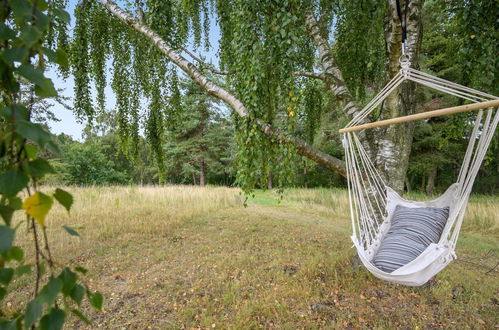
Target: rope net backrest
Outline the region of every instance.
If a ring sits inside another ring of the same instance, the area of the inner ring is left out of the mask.
[[[383,230],[387,228],[382,224],[387,217],[388,187],[378,172],[369,155],[363,146],[356,132],[352,131],[344,134],[343,141],[346,157],[351,216],[352,220],[353,236],[363,248],[367,250],[382,238]],[[469,142],[457,180],[457,189],[447,224],[441,237],[440,243],[447,244],[453,249],[457,240],[472,187],[498,124],[499,120],[499,110],[495,108],[479,110],[473,123],[473,129],[469,138]],[[495,96],[451,82],[411,68],[405,63],[401,63],[402,68],[395,76],[344,128],[351,127],[364,123],[370,114],[396,89],[405,81],[412,81],[419,84],[475,103],[497,99]]]

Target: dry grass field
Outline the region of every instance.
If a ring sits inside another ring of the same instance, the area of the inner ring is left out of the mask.
[[[105,312],[99,313],[87,310],[94,326],[88,327],[76,319],[70,319],[67,328],[151,329],[207,329],[220,328],[239,329],[398,328],[426,329],[431,328],[499,328],[499,271],[491,269],[499,262],[499,196],[474,196],[469,206],[457,252],[459,258],[426,285],[418,288],[410,288],[383,282],[373,277],[354,260],[355,250],[351,248],[347,195],[345,191],[325,189],[288,189],[281,204],[272,191],[257,192],[244,208],[237,188],[173,186],[169,187],[111,187],[67,188],[75,195],[75,204],[69,216],[60,206],[53,209],[47,221],[54,254],[60,263],[79,264],[89,269],[86,281],[94,289],[101,291],[105,297]],[[4,303],[13,311],[24,308],[22,289],[30,279],[25,278],[16,284]],[[82,238],[71,237],[60,227],[64,224],[77,229]],[[19,232],[18,241],[27,237],[24,229]]]

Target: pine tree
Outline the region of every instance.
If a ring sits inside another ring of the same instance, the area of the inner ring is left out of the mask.
[[[182,97],[180,114],[177,114],[183,127],[172,127],[167,129],[165,149],[165,157],[168,181],[172,182],[204,185],[208,183],[217,183],[230,184],[233,180],[232,166],[233,158],[234,140],[233,136],[234,132],[233,126],[224,108],[219,107],[213,98],[191,81],[185,80],[183,84],[184,93]]]

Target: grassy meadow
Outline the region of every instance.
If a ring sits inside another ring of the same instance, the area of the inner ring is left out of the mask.
[[[94,325],[90,327],[75,319],[70,319],[67,328],[154,329],[201,328],[264,329],[369,328],[499,328],[499,269],[492,269],[499,261],[499,196],[474,196],[470,203],[457,250],[458,258],[424,287],[411,288],[383,282],[373,277],[354,260],[355,251],[350,241],[351,229],[346,191],[326,189],[291,189],[286,191],[281,203],[273,191],[261,191],[244,206],[238,189],[218,187],[169,186],[165,187],[107,187],[67,188],[75,196],[75,204],[69,216],[62,207],[54,206],[47,220],[53,253],[60,263],[79,264],[90,270],[85,279],[91,287],[105,295],[105,312],[99,313],[86,309]],[[20,288],[32,280],[27,277],[16,283],[4,302],[11,311],[25,308],[21,302],[26,300]],[[71,237],[62,229],[61,225],[68,225],[79,231],[81,238]],[[22,226],[18,235],[18,243],[28,236]]]

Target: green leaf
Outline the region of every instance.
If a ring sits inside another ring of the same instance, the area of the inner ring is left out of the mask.
[[[0,330],[16,330],[18,329],[17,324],[17,319],[10,321],[0,321]]]
[[[65,51],[61,48],[59,48],[55,51],[52,50],[46,47],[43,48],[45,54],[50,61],[58,64],[64,67],[68,67],[69,65],[68,57]]]
[[[87,293],[91,306],[100,311],[102,311],[103,301],[103,297],[100,293],[96,292],[97,293],[91,293],[91,292],[87,290]]]
[[[90,325],[93,323],[86,317],[85,317],[81,311],[75,309],[71,309],[71,312],[74,314],[81,320],[88,325]]]
[[[2,22],[0,22],[0,40],[8,40],[14,38],[15,38],[16,34],[15,32]]]
[[[19,105],[10,105],[12,106],[2,108],[2,110],[0,110],[0,115],[6,119],[6,120],[11,121],[12,119],[19,120],[28,120],[29,112],[29,111],[25,106]],[[14,113],[15,118],[12,118],[12,117]]]
[[[7,292],[5,288],[1,287],[0,288],[0,301],[2,301],[5,296],[6,296]],[[1,330],[1,326],[0,328]]]
[[[76,284],[72,289],[70,293],[69,294],[70,298],[75,301],[78,305],[81,305],[81,303],[85,294],[85,288],[82,286],[78,284]]]
[[[41,303],[45,303],[49,306],[51,306],[54,302],[57,297],[57,296],[62,289],[63,285],[61,280],[57,278],[52,277],[49,281],[42,289],[38,295],[36,299]]]
[[[33,83],[39,85],[43,85],[45,81],[45,79],[47,79],[44,75],[43,71],[41,68],[35,67],[31,64],[24,64],[20,66],[19,65],[18,71],[20,75],[21,75]]]
[[[15,232],[12,228],[5,226],[0,226],[0,253],[5,254],[6,254],[11,247],[13,242]]]
[[[32,10],[28,4],[27,1],[9,1],[9,3],[12,9],[14,14],[16,17],[16,22],[22,22],[26,16],[30,16],[32,11]]]
[[[52,308],[49,314],[45,315],[41,320],[39,325],[39,329],[42,330],[59,330],[63,327],[65,319],[65,313],[63,310],[56,308]]]
[[[20,38],[24,43],[26,46],[31,47],[35,44],[41,39],[42,35],[42,33],[36,26],[32,25],[26,25],[21,29],[21,33]]]
[[[36,27],[41,31],[46,31],[50,22],[50,20],[48,16],[44,13],[43,13],[41,9],[35,13],[34,17],[36,20]],[[37,0],[40,5],[43,1]],[[44,41],[44,37],[42,37],[42,41]]]
[[[15,246],[14,246],[10,248],[7,254],[7,260],[15,260],[19,262],[22,262],[24,258],[24,250],[19,247]]]
[[[65,225],[61,226],[64,228],[66,232],[67,232],[71,235],[74,236],[78,236],[78,237],[80,236],[78,232],[71,227]]]
[[[10,225],[13,214],[15,211],[12,207],[4,205],[0,205],[0,215],[4,221],[6,225]]]
[[[56,63],[64,67],[68,67],[69,65],[68,55],[63,48],[58,48],[56,51],[56,56],[55,63]]]
[[[64,22],[64,23],[69,24],[71,20],[70,15],[67,11],[61,9],[56,7],[53,11],[56,16]]]
[[[51,141],[48,141],[47,146],[46,145],[47,150],[51,152],[51,153],[55,155],[59,155],[60,151],[59,147],[53,140],[49,140]]]
[[[65,268],[61,273],[58,278],[62,281],[63,285],[62,292],[65,296],[68,296],[74,287],[76,283],[77,279],[77,275],[68,268]]]
[[[0,193],[9,196],[14,196],[25,187],[28,185],[29,179],[27,175],[22,172],[13,169],[4,173],[4,174],[0,175]]]
[[[0,269],[0,283],[5,284],[3,285],[8,285],[12,279],[12,278],[14,274],[14,270],[11,268],[2,268],[4,269]]]
[[[2,52],[1,57],[5,62],[11,64],[11,66],[15,62],[21,62],[27,57],[29,53],[27,48],[25,47],[13,47],[8,49],[7,49]]]
[[[45,0],[37,0],[37,9],[40,11],[44,11],[48,9],[48,2]]]
[[[32,266],[30,265],[21,265],[15,269],[15,276],[18,277],[23,276],[21,275],[29,274],[31,272],[32,268]]]
[[[42,70],[40,68],[36,68],[30,64],[22,64],[17,70],[19,74],[35,84],[35,94],[40,97],[50,97],[57,96],[57,93],[51,80],[45,77]]]
[[[42,47],[44,53],[51,62],[55,62],[56,56],[55,51],[47,47]]]
[[[56,200],[69,212],[73,203],[73,196],[69,193],[64,190],[57,188],[54,194],[53,195]],[[69,234],[79,236],[79,234],[69,227],[63,226]],[[71,231],[67,229],[67,227],[71,229]]]
[[[46,268],[44,263],[41,263],[40,266],[40,273],[42,276],[46,274]]]
[[[14,209],[15,210],[20,210],[22,207],[22,199],[16,196],[9,198],[9,202],[8,206]]]
[[[36,143],[41,147],[43,147],[50,141],[51,137],[50,133],[47,132],[41,125],[32,123],[27,121],[16,121],[16,130],[19,134],[25,138],[29,139]]]
[[[57,96],[58,94],[54,87],[53,82],[49,79],[48,78],[44,84],[45,85],[35,85],[35,93],[38,97],[43,98],[48,98]]]
[[[25,145],[25,149],[28,157],[30,159],[35,159],[37,155],[38,149],[36,145],[28,144],[29,145]]]
[[[7,64],[2,61],[0,61],[0,72],[3,72],[2,77],[2,86],[4,90],[11,94],[18,93],[20,89],[20,84],[18,80],[14,75],[11,69],[7,67]]]
[[[55,173],[55,171],[49,163],[44,159],[38,158],[28,163],[31,175],[38,178],[42,177],[46,174],[51,173]]]
[[[35,299],[28,303],[26,309],[24,320],[24,325],[25,329],[29,328],[37,322],[40,318],[42,314],[43,308],[40,302],[39,302]]]

